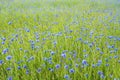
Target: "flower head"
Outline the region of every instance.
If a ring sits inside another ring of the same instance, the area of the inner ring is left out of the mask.
[[[60,68],[60,64],[56,64],[58,65],[55,66],[57,69]]]
[[[70,73],[74,73],[75,72],[74,69],[70,69],[69,71]]]
[[[12,58],[11,54],[10,56],[9,54],[6,58],[6,60],[11,60]]]
[[[83,60],[82,63],[83,65],[87,65],[87,61],[85,60]]]

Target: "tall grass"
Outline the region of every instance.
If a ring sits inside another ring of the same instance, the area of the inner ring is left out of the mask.
[[[0,0],[0,80],[31,80],[103,80],[111,80],[120,79],[120,74],[119,76],[120,69],[119,67],[120,65],[120,10],[119,12],[120,0]]]

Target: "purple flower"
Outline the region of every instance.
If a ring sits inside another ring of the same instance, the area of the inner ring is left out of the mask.
[[[10,56],[9,54],[6,58],[6,60],[11,60],[12,58],[11,54]]]

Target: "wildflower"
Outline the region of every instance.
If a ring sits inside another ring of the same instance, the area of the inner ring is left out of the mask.
[[[63,53],[60,55],[64,58],[66,58],[66,54],[64,53]]]
[[[13,80],[13,78],[12,77],[8,77],[8,79],[6,80]]]
[[[98,71],[99,76],[100,75],[103,75],[103,72],[102,71]]]
[[[2,44],[5,44],[5,42],[2,42]]]
[[[29,74],[30,71],[28,70],[26,70],[26,74]]]
[[[22,69],[20,68],[22,67],[18,66],[18,70]]]
[[[12,68],[7,68],[8,71],[12,70],[10,69]]]
[[[28,67],[25,65],[22,67],[26,69]]]
[[[77,64],[74,65],[77,67],[79,67],[79,65]]]
[[[6,60],[11,60],[12,58],[11,54],[10,56],[9,54],[6,58]]]
[[[50,54],[53,55],[56,53],[52,51],[51,52]]]
[[[9,20],[8,25],[11,25],[13,23],[10,21]]]
[[[58,65],[55,66],[57,69],[60,68],[60,64],[56,64]]]
[[[7,38],[2,38],[3,41],[7,40],[5,39]]]
[[[39,74],[41,72],[41,68],[38,68],[37,71]]]
[[[64,68],[67,69],[68,69],[68,65],[65,65]]]
[[[87,61],[85,60],[83,60],[82,63],[83,65],[87,65]]]
[[[64,75],[64,78],[67,79],[69,78],[69,75]]]
[[[0,60],[0,65],[2,65],[4,63],[3,60]]]
[[[3,50],[2,53],[2,54],[6,54],[8,52],[8,48],[7,48]]]
[[[70,69],[69,71],[70,73],[74,73],[75,72],[74,69]]]

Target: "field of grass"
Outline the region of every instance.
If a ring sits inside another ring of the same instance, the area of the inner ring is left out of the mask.
[[[0,0],[0,80],[120,80],[120,0]]]

